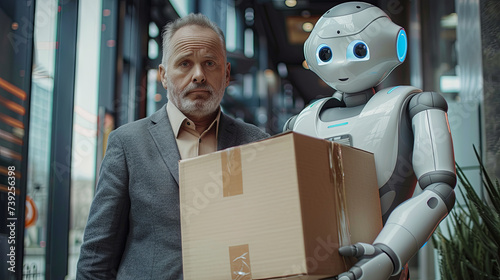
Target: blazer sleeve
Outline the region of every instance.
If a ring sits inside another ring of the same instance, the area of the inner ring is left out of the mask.
[[[128,192],[128,184],[129,180],[127,164],[127,156],[122,142],[116,130],[109,135],[107,150],[101,166],[99,179],[97,184],[95,196],[91,206],[87,225],[85,229],[83,242],[77,267],[77,279],[115,279],[127,239],[129,224],[129,220],[130,200]]]

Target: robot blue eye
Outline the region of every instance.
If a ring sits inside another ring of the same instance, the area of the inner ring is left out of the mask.
[[[356,61],[364,61],[369,59],[370,58],[370,54],[368,46],[366,43],[360,40],[357,40],[353,41],[348,45],[347,50],[346,56],[347,60]]]
[[[324,64],[330,62],[332,59],[333,55],[332,51],[330,47],[324,44],[321,44],[317,49],[316,56],[318,61],[318,65]]]
[[[354,55],[359,58],[363,58],[366,57],[367,53],[367,45],[361,42],[356,44],[355,45],[353,49]]]
[[[400,62],[403,62],[405,59],[407,52],[408,46],[407,41],[407,37],[406,33],[404,29],[401,29],[398,34],[396,45],[397,47],[397,55]]]

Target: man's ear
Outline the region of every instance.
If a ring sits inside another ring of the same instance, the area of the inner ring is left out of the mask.
[[[159,73],[161,82],[164,88],[167,89],[166,71],[165,67],[162,64],[161,63],[159,66]]]
[[[230,80],[230,75],[231,65],[228,61],[226,64],[226,88],[229,84]]]

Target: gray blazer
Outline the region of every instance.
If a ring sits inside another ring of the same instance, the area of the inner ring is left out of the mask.
[[[182,264],[180,223],[178,163],[180,156],[165,106],[151,116],[119,127],[110,134],[105,157],[102,162],[94,199],[91,206],[77,268],[77,279],[182,279]],[[218,136],[218,150],[259,140],[270,136],[256,127],[236,120],[221,113]]]

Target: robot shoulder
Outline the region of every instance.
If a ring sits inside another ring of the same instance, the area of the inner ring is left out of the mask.
[[[333,97],[323,98],[318,100],[304,108],[298,115],[293,116],[287,120],[283,128],[283,131],[287,131],[291,130],[299,132],[313,136],[316,136],[316,132],[315,128],[317,123],[320,110],[323,106],[325,102],[326,102]]]
[[[438,93],[434,92],[422,92],[412,97],[409,103],[409,108],[410,118],[411,118],[420,112],[431,109],[438,109],[447,112],[448,106],[446,101],[443,96]]]
[[[299,115],[295,115],[291,117],[285,122],[285,123],[283,127],[283,132],[290,131],[292,131],[296,120],[298,116]]]
[[[394,113],[400,112],[402,108],[408,104],[410,99],[417,94],[421,93],[423,91],[413,86],[397,86],[393,87],[385,88],[376,93],[368,102],[365,111],[382,110],[390,111]]]

